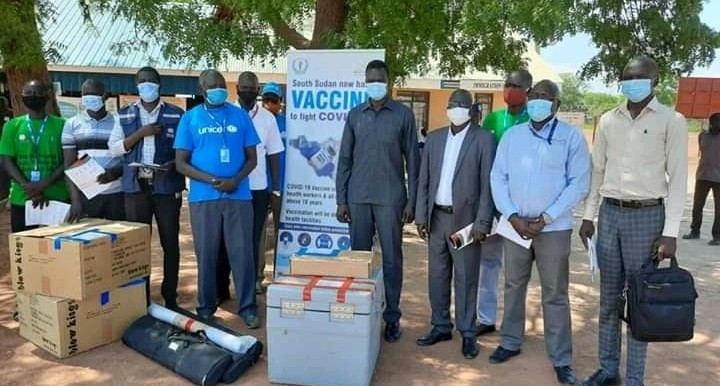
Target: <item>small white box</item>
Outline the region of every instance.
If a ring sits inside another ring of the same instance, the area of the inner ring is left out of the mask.
[[[371,382],[380,348],[381,323],[384,306],[384,291],[382,270],[378,269],[373,279],[359,279],[328,277],[281,276],[269,286],[267,296],[268,375],[270,382],[311,386],[368,386]]]

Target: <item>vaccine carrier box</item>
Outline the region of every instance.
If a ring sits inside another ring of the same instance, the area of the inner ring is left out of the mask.
[[[371,279],[359,279],[335,277],[305,276],[279,276],[268,288],[267,301],[268,374],[270,382],[295,385],[318,386],[369,386],[379,354],[382,314],[384,307],[384,290],[382,270],[378,269]]]

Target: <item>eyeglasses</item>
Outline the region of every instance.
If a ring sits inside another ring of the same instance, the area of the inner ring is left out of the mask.
[[[524,88],[523,86],[515,84],[510,82],[506,82],[504,85],[504,88]]]
[[[448,102],[447,108],[450,109],[460,107],[469,109],[471,106],[465,103],[461,102]]]

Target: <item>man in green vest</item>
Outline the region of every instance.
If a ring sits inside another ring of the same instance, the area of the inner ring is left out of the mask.
[[[478,289],[478,302],[477,309],[478,321],[477,330],[478,336],[496,331],[496,322],[498,291],[498,280],[502,266],[503,254],[503,239],[499,236],[495,235],[487,238],[481,247],[480,275]],[[519,69],[507,75],[504,85],[504,97],[507,107],[499,109],[491,113],[484,119],[482,127],[495,135],[498,143],[499,143],[504,133],[512,127],[530,121],[526,108],[527,94],[532,86],[532,76],[526,69]]]

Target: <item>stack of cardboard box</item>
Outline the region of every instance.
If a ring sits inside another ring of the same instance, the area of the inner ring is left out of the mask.
[[[381,265],[381,254],[377,251],[310,251],[303,249],[290,258],[290,275],[277,277],[269,287],[267,298],[268,370],[270,382],[315,386],[345,385],[352,386],[366,386],[370,384],[379,353],[382,314],[384,301],[384,289]]]
[[[132,322],[146,313],[145,277],[150,274],[150,229],[148,225],[128,222],[111,222],[103,220],[87,220],[80,223],[41,228],[9,235],[12,282],[13,287],[17,292],[18,314],[20,325],[20,335],[59,358],[65,358],[107,343],[120,339],[124,331]]]

